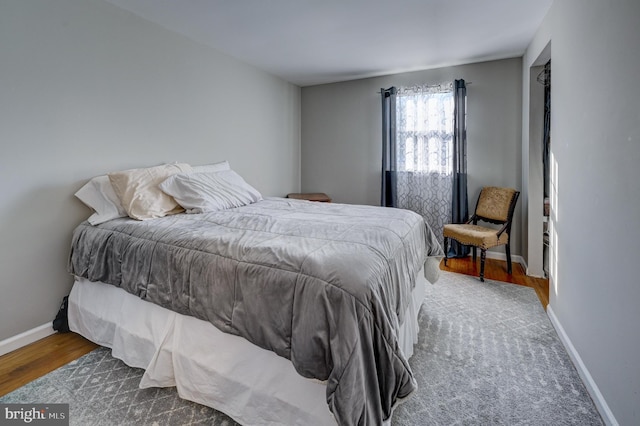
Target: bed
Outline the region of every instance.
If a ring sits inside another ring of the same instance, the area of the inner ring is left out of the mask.
[[[69,301],[69,327],[94,342],[112,348],[114,356],[146,371],[140,386],[176,386],[181,397],[219,409],[242,424],[388,424],[395,406],[415,390],[416,384],[408,362],[417,334],[417,315],[424,293],[425,275],[434,282],[442,250],[421,216],[405,210],[271,198],[252,193],[237,197],[226,192],[214,202],[225,208],[193,207],[193,194],[163,185],[159,186],[187,211],[148,219],[118,217],[99,223],[82,222],[74,231],[68,269],[76,277]],[[236,175],[179,170],[171,173],[201,187],[203,180],[216,178],[244,186]],[[243,199],[234,206],[228,199]],[[152,178],[163,182],[167,176]],[[218,190],[220,181],[211,184]]]

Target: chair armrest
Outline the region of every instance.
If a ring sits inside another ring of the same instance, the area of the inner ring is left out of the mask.
[[[508,221],[507,224],[506,222],[498,232],[497,235],[498,239],[504,231],[505,232],[509,225]]]

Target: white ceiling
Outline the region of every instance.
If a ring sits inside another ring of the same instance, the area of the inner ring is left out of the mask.
[[[519,56],[523,54],[550,6],[553,0],[106,0],[143,18],[202,43],[300,86],[305,86],[424,69]]]

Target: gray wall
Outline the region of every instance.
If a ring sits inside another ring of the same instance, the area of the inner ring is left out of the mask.
[[[449,82],[461,77],[472,84],[468,86],[468,184],[470,209],[474,209],[480,187],[487,185],[521,187],[521,152],[522,62],[520,58],[510,59],[408,73],[302,88],[302,191],[326,192],[335,202],[380,205],[381,151],[381,117],[380,88]],[[518,204],[513,232],[512,254],[520,255],[520,206]]]
[[[72,279],[65,271],[72,229],[91,214],[72,194],[91,177],[113,170],[155,165],[175,161],[203,164],[227,159],[240,174],[266,195],[282,195],[300,189],[300,88],[141,19],[110,4],[98,0],[4,1],[0,5],[0,142],[2,149],[0,160],[0,341],[52,321],[63,296],[70,290]]]
[[[576,359],[582,363],[588,381],[608,422],[626,425],[640,425],[640,331],[640,288],[636,263],[640,248],[640,119],[640,83],[638,79],[640,35],[640,3],[636,0],[621,0],[606,2],[595,0],[564,0],[555,2],[524,57],[524,80],[528,79],[528,68],[543,49],[551,41],[552,81],[551,152],[556,165],[551,181],[557,196],[552,198],[553,241],[549,313]]]

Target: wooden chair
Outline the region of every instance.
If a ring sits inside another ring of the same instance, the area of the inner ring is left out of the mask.
[[[473,260],[475,264],[477,257],[476,248],[481,248],[481,261],[480,280],[484,282],[484,271],[486,255],[486,249],[504,244],[507,258],[508,273],[512,274],[512,268],[510,248],[510,233],[514,211],[520,192],[512,188],[484,187],[480,193],[474,214],[466,224],[446,224],[443,231],[444,237],[445,265],[447,264],[448,240],[452,239],[463,245],[472,246]],[[502,225],[499,229],[479,226],[477,221],[482,221]]]

